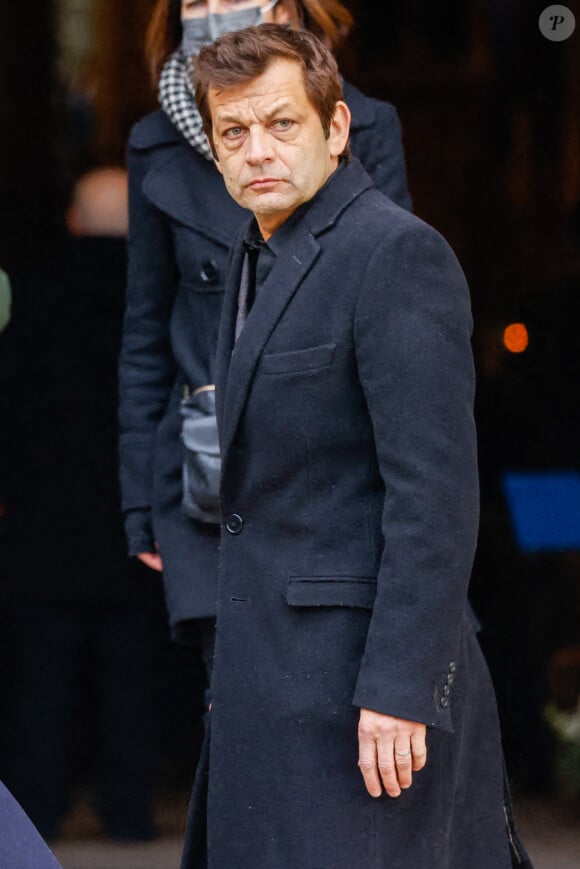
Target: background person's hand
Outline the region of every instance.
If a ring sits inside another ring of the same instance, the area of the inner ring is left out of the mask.
[[[163,566],[161,557],[158,553],[146,552],[138,553],[136,557],[149,568],[158,572],[163,572]]]
[[[403,789],[409,788],[412,783],[412,773],[421,770],[425,765],[427,757],[426,740],[426,726],[421,723],[413,722],[365,709],[361,709],[358,729],[359,751],[359,765],[368,793],[374,797],[380,797],[384,789],[390,797],[398,797]]]

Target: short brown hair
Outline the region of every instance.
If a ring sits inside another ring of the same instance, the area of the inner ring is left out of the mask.
[[[210,45],[203,47],[198,57],[193,59],[196,103],[202,119],[204,130],[213,149],[212,122],[209,100],[209,88],[224,90],[250,81],[264,73],[272,62],[280,58],[292,60],[301,66],[307,96],[319,115],[325,137],[328,138],[337,102],[343,99],[342,85],[336,61],[328,48],[311,33],[276,24],[264,24],[225,34]]]
[[[349,33],[354,23],[352,15],[340,0],[283,0],[289,12],[291,21],[295,26],[312,32],[322,40],[332,51],[336,51]],[[157,0],[147,31],[146,40],[146,56],[152,80],[153,86],[157,86],[161,70],[168,57],[179,47],[182,38],[181,15],[181,0]]]

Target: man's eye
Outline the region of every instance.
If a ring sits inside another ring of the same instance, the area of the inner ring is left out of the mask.
[[[241,127],[233,127],[225,131],[224,136],[225,138],[232,139],[238,138],[242,134],[243,130]]]
[[[284,131],[290,129],[293,123],[293,121],[289,119],[280,119],[273,122],[272,127],[277,130]]]

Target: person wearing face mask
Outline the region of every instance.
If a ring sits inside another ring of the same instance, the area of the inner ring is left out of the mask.
[[[182,17],[183,38],[182,43],[182,51],[187,56],[197,56],[203,46],[212,42],[225,33],[240,30],[250,26],[255,26],[267,20],[268,13],[272,11],[280,0],[272,0],[264,6],[252,5],[247,8],[242,2],[241,8],[229,10],[222,12],[209,12],[200,17]],[[225,7],[235,5],[226,3]]]
[[[228,195],[213,161],[195,102],[190,60],[205,45],[224,33],[267,21],[310,30],[334,51],[348,34],[353,22],[349,11],[337,0],[208,0],[158,0],[148,29],[147,54],[154,83],[158,86],[160,108],[140,121],[132,131],[128,145],[130,201],[129,260],[126,313],[120,367],[120,474],[129,553],[163,574],[167,607],[173,640],[202,645],[206,665],[210,665],[216,612],[219,520],[216,515],[195,518],[182,505],[184,494],[182,410],[184,395],[208,396],[214,383],[214,361],[229,247],[247,214]],[[399,205],[411,209],[400,129],[396,111],[390,104],[370,99],[345,81],[345,98],[352,114],[351,146],[379,188]]]

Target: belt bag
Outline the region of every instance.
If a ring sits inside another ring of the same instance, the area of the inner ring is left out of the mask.
[[[197,388],[193,393],[185,395],[181,402],[180,412],[183,419],[181,436],[184,448],[183,475],[183,490],[182,507],[187,515],[199,521],[216,524],[220,524],[220,508],[219,497],[221,462],[218,440],[215,404],[215,386],[211,384]]]

